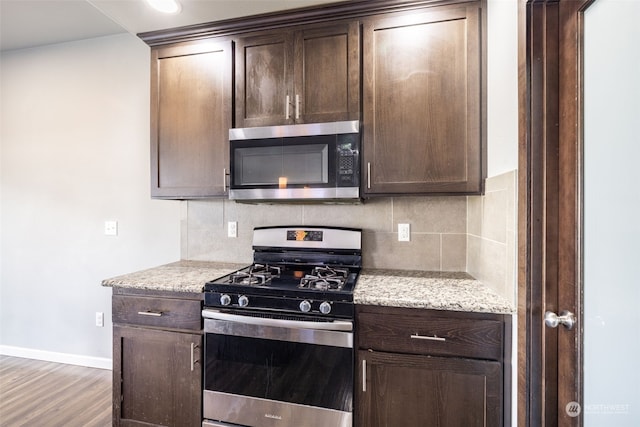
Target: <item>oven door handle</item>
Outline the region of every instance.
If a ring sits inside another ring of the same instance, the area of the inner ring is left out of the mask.
[[[353,331],[353,323],[350,321],[339,321],[339,320],[328,322],[301,321],[297,320],[281,319],[248,316],[225,313],[214,310],[204,309],[202,313],[203,318],[230,321],[245,324],[289,328],[334,331]]]

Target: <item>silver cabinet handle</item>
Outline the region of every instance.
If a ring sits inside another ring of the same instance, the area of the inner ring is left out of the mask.
[[[163,312],[151,311],[147,310],[149,311],[140,311],[139,310],[138,315],[148,316],[159,317],[163,315]]]
[[[412,339],[417,339],[435,341],[445,342],[447,338],[441,337],[439,337],[435,335],[433,336],[425,336],[417,334],[414,334],[410,335],[411,340]]]
[[[545,312],[545,323],[547,327],[555,328],[561,325],[565,326],[569,331],[573,328],[576,322],[575,315],[569,311],[565,310],[560,313],[560,316],[553,312],[549,311]]]
[[[195,355],[195,350],[198,346],[194,343],[191,343],[190,346],[191,355],[190,362],[190,367],[191,371],[194,371],[195,359],[194,361]]]
[[[366,372],[367,374],[366,365],[366,359],[363,359],[362,364],[362,379],[363,377],[362,384],[362,391],[365,392],[366,392]]]
[[[285,119],[289,119],[290,111],[289,113],[290,105],[290,96],[288,95],[286,95],[285,104]]]
[[[227,186],[227,172],[226,168],[223,168],[223,192],[226,192]]]
[[[367,162],[367,188],[370,189],[371,187],[371,163],[369,162]]]
[[[299,107],[300,105],[300,98],[299,94],[296,94],[295,114],[295,118],[297,121],[300,117]]]

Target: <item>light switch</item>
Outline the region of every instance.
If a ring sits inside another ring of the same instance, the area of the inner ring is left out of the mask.
[[[103,327],[104,325],[104,313],[102,312],[96,312],[96,316],[95,321],[97,327]]]
[[[118,232],[118,225],[117,221],[109,220],[104,222],[104,234],[106,235],[113,236],[117,236]]]

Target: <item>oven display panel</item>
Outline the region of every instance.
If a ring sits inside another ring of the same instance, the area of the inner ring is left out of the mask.
[[[323,231],[317,230],[287,230],[287,241],[300,241],[323,242]]]

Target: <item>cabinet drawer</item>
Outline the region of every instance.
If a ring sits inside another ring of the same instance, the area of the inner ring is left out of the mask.
[[[202,330],[201,309],[201,301],[197,300],[175,299],[168,298],[113,295],[112,300],[113,323],[134,325],[159,327],[175,329]]]
[[[441,355],[494,360],[502,360],[503,324],[500,320],[470,318],[466,319],[458,315],[450,317],[445,312],[435,314],[431,311],[415,309],[400,309],[392,313],[371,311],[360,311],[357,318],[358,342],[360,348],[397,353],[432,355]]]

